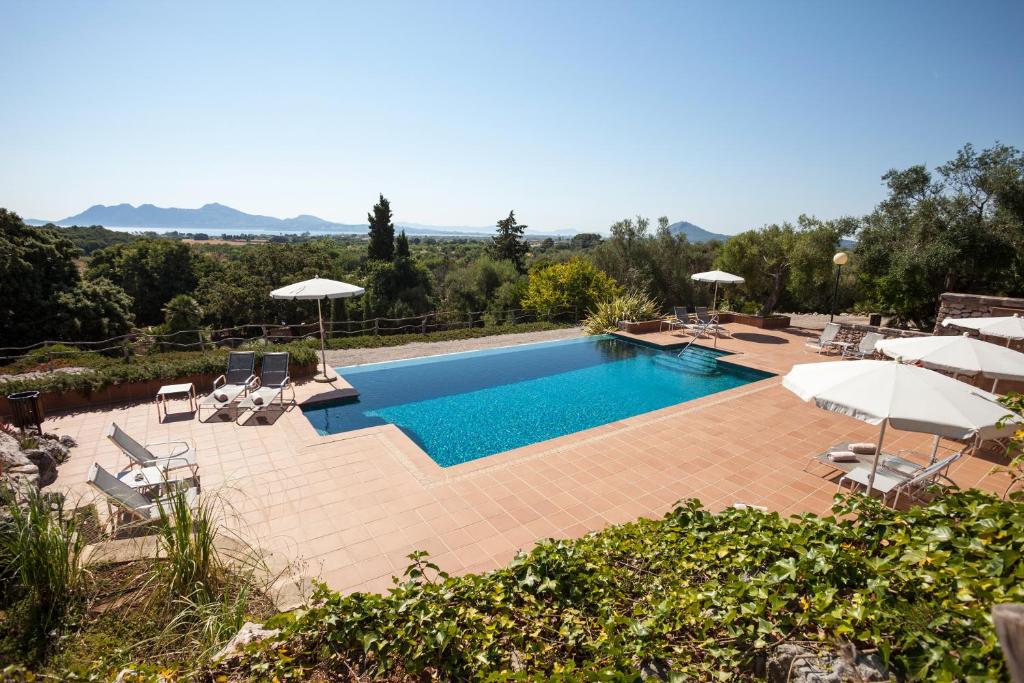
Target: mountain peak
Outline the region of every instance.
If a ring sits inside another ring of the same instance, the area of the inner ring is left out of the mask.
[[[669,231],[673,234],[683,234],[689,242],[699,243],[714,241],[725,241],[729,239],[729,235],[711,232],[687,221],[679,221],[668,226]]]

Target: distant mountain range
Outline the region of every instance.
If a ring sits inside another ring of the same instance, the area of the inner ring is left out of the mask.
[[[210,203],[196,209],[158,207],[151,204],[133,205],[124,203],[116,205],[95,205],[78,214],[56,221],[29,219],[24,222],[33,225],[55,224],[59,226],[81,226],[100,225],[106,227],[163,229],[187,232],[215,232],[222,229],[264,231],[342,233],[365,233],[368,224],[348,224],[331,222],[313,215],[301,215],[286,219],[246,213],[218,203]],[[457,235],[480,236],[493,234],[494,227],[446,226],[429,226],[420,224],[395,222],[395,227],[412,235]],[[545,233],[529,232],[533,236],[572,235],[578,231],[568,229],[563,231]]]
[[[725,241],[729,239],[729,235],[711,232],[687,221],[681,221],[668,226],[670,231],[674,234],[684,234],[689,242],[698,243],[702,243],[712,241]]]

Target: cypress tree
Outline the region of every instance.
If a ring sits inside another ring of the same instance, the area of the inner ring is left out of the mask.
[[[395,259],[410,258],[410,248],[408,239],[404,230],[403,229],[396,239]]]
[[[490,250],[492,257],[498,260],[509,260],[513,262],[520,273],[525,272],[524,258],[530,248],[522,237],[524,230],[529,226],[517,224],[514,211],[510,211],[508,218],[497,221],[497,233],[492,239]]]
[[[367,216],[369,225],[368,232],[369,236],[368,255],[371,260],[392,261],[394,257],[395,246],[394,241],[394,227],[392,221],[392,213],[389,201],[380,194],[378,203],[373,206],[373,212]]]

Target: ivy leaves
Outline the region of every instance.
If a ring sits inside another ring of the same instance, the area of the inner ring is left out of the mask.
[[[659,521],[641,520],[571,541],[547,541],[516,557],[506,568],[483,575],[448,577],[421,552],[410,555],[411,567],[388,595],[339,595],[321,587],[313,608],[282,622],[281,640],[256,647],[232,674],[256,678],[273,669],[282,679],[311,668],[378,678],[508,681],[640,680],[640,670],[655,670],[672,680],[754,679],[755,664],[781,642],[802,640],[832,649],[838,641],[851,641],[860,649],[878,649],[896,675],[908,680],[999,680],[1007,677],[988,616],[994,603],[1024,600],[1024,535],[1020,504],[973,491],[951,495],[935,505],[899,513],[861,496],[838,498],[833,517],[804,516],[787,520],[773,514],[729,509],[714,516],[694,501],[685,501]]]

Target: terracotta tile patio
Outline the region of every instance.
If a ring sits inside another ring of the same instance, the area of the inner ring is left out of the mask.
[[[642,516],[659,517],[681,499],[695,497],[715,511],[738,502],[767,506],[784,514],[828,511],[836,488],[834,475],[821,466],[805,468],[810,456],[842,440],[874,440],[877,428],[802,403],[774,377],[686,403],[449,468],[440,468],[396,427],[388,425],[320,438],[297,407],[269,423],[199,422],[186,413],[160,424],[153,403],[103,407],[49,418],[47,430],[73,436],[79,443],[54,484],[76,500],[95,496],[83,480],[93,461],[116,472],[126,461],[102,435],[112,419],[142,442],[184,438],[197,445],[203,492],[215,493],[224,503],[229,523],[254,544],[298,563],[305,576],[318,576],[338,591],[384,590],[407,565],[406,555],[416,549],[427,550],[441,567],[452,573],[492,570],[543,537],[572,537]],[[770,332],[728,324],[732,336],[718,341],[729,361],[783,375],[795,363],[828,360],[803,346],[818,333],[791,330]],[[1004,475],[988,475],[993,462],[972,456],[957,462],[950,475],[961,486],[1003,491]],[[928,451],[931,437],[891,431],[886,447]],[[326,386],[310,382],[296,388],[299,402],[326,391]],[[641,336],[646,343],[678,344],[685,339],[665,333]]]

